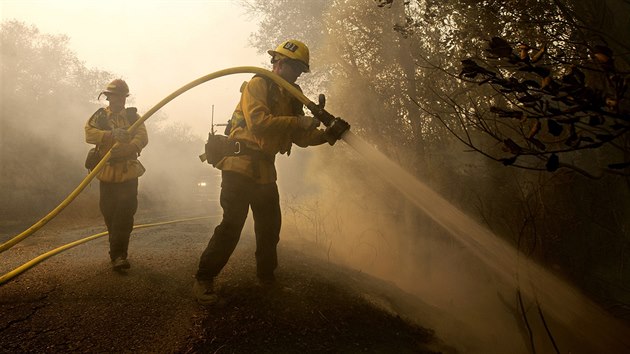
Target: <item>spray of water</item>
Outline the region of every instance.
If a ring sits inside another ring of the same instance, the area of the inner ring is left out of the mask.
[[[376,172],[396,188],[407,198],[446,230],[482,261],[508,285],[519,290],[524,297],[537,302],[547,314],[582,338],[587,338],[603,352],[614,353],[630,349],[630,330],[626,325],[615,319],[576,289],[531,260],[454,206],[430,188],[351,132],[347,132],[343,139],[373,166],[377,166]]]

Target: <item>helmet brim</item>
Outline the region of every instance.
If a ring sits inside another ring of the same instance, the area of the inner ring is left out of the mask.
[[[309,66],[300,60],[296,59],[293,59],[283,54],[273,50],[268,50],[267,53],[272,57],[272,61],[276,59],[276,55],[277,56],[281,57],[277,60],[282,59],[288,59],[300,65],[302,72],[308,73],[310,70]]]
[[[121,96],[127,97],[131,94],[127,93],[123,94],[118,92],[108,91],[104,91],[100,94],[108,95]]]
[[[293,59],[291,59],[292,62],[297,64],[299,65],[302,72],[307,73],[311,70],[309,68],[306,64],[299,60]]]

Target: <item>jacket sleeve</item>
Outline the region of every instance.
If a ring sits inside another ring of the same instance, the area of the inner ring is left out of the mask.
[[[138,153],[140,153],[144,147],[148,144],[148,135],[146,127],[144,123],[141,123],[136,129],[132,139],[130,143],[136,146]]]
[[[281,131],[294,130],[298,128],[297,122],[294,116],[276,116],[272,115],[267,103],[268,88],[265,79],[258,77],[254,77],[249,82],[244,89],[242,97],[242,109],[248,128],[256,135],[264,135]]]
[[[304,148],[308,146],[313,146],[320,145],[327,142],[325,135],[325,131],[321,129],[312,129],[314,130],[307,131],[301,130],[297,130],[293,135],[293,143],[299,146]]]
[[[108,131],[99,129],[90,124],[89,119],[85,126],[85,140],[88,144],[101,145],[108,144],[108,138],[111,134],[110,135]]]

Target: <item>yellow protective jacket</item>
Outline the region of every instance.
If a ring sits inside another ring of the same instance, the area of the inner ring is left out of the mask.
[[[288,92],[274,83],[268,83],[264,77],[255,76],[243,87],[241,98],[232,116],[233,120],[244,120],[244,124],[233,124],[229,137],[245,143],[249,149],[260,151],[262,154],[249,154],[226,157],[218,163],[216,167],[224,171],[233,171],[247,176],[253,179],[255,183],[261,184],[274,183],[277,179],[277,173],[275,167],[275,154],[280,153],[289,155],[292,143],[302,147],[319,145],[325,143],[324,130],[317,129],[306,131],[298,126],[296,116],[303,114],[302,105]]]
[[[102,108],[95,112],[85,125],[85,135],[87,143],[96,145],[101,157],[105,155],[111,148],[114,144],[114,140],[109,132],[115,128],[122,128],[126,129],[132,125],[140,116],[135,112],[135,117],[127,117],[128,111],[124,110],[118,113],[112,112],[108,106],[107,108]],[[101,181],[113,183],[118,183],[139,177],[146,171],[144,167],[137,158],[140,152],[148,143],[148,135],[144,122],[137,127],[133,134],[130,143],[136,146],[138,152],[128,156],[114,160],[109,160],[96,177]]]

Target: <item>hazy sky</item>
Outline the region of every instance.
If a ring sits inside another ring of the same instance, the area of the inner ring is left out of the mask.
[[[0,0],[0,14],[2,21],[14,19],[34,25],[46,34],[66,34],[70,39],[69,47],[87,67],[109,71],[126,80],[130,86],[133,103],[143,114],[168,95],[182,86],[202,76],[220,70],[237,66],[255,66],[269,69],[266,54],[259,54],[248,43],[249,34],[256,30],[257,21],[247,16],[234,0],[53,0]],[[252,75],[238,74],[207,82],[185,93],[162,108],[172,122],[178,121],[191,125],[196,135],[205,136],[209,129],[212,104],[216,123],[226,122],[239,99],[239,85]]]

